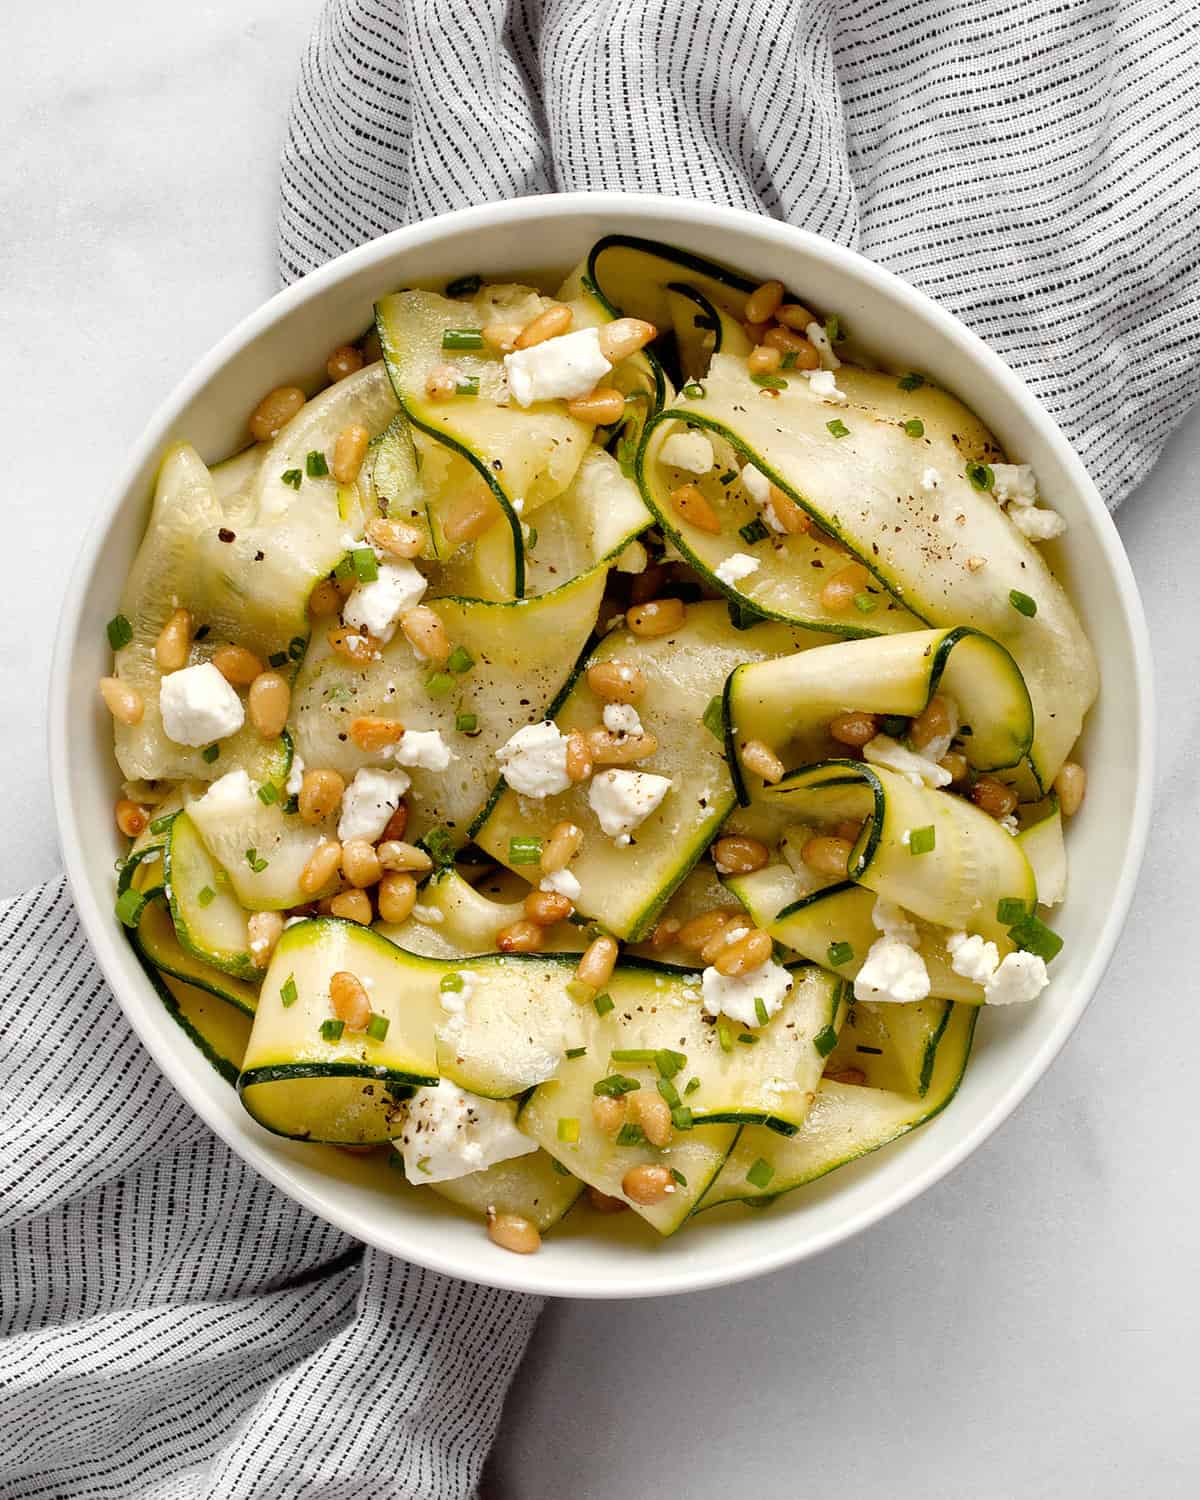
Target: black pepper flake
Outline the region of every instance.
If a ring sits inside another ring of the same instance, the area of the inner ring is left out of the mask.
[[[218,539],[223,543],[231,543],[236,540],[236,535],[232,530],[223,527],[218,530]]]
[[[255,553],[253,561],[259,562],[265,559],[265,553],[260,550]]]

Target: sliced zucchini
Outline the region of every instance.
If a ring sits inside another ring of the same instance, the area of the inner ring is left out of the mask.
[[[143,967],[168,1011],[205,1058],[228,1083],[236,1084],[251,1029],[250,1017],[206,989],[183,982],[169,973],[161,973],[150,964],[144,962]]]
[[[742,325],[726,308],[710,300],[702,291],[683,282],[671,282],[666,286],[666,299],[674,335],[678,365],[682,378],[687,382],[700,380],[706,372],[714,353],[724,352],[747,357],[753,346]]]
[[[656,456],[666,429],[678,419],[714,432],[780,487],[855,554],[895,599],[929,625],[971,625],[1006,646],[1018,663],[1033,701],[1036,731],[1029,764],[1043,788],[1049,785],[1075,740],[1098,687],[1095,659],[1072,605],[1040,554],[981,487],[989,483],[988,461],[1002,456],[991,434],[958,400],[931,386],[904,392],[893,375],[843,366],[836,375],[847,404],[828,404],[805,379],[789,379],[785,390],[761,390],[736,356],[716,355],[701,394],[653,417],[638,461],[646,499],[674,536],[679,530],[664,504],[670,476]],[[711,574],[717,561],[740,549],[732,532],[710,540],[702,563]],[[755,608],[764,608],[767,560],[742,590]],[[915,418],[923,423],[921,437],[908,436],[904,423]],[[789,606],[777,597],[773,612],[786,614]],[[937,478],[932,488],[923,485],[930,470]],[[686,545],[694,552],[696,540],[689,529]],[[866,617],[876,627],[883,610]]]
[[[172,819],[182,807],[183,797],[181,792],[173,791],[167,799],[153,810],[155,814],[143,831],[133,842],[118,874],[117,889],[118,896],[136,882],[136,888],[145,890],[151,884],[160,886],[166,882],[162,854],[168,838]]]
[[[705,258],[655,241],[627,235],[605,236],[594,245],[588,257],[588,274],[601,293],[621,314],[646,319],[662,330],[672,327],[672,297],[681,287],[701,296],[709,304],[720,309],[739,325],[745,321],[745,302],[759,284],[737,272]]]
[[[436,872],[420,891],[420,914],[396,925],[376,924],[376,930],[396,945],[432,957],[456,958],[495,953],[497,933],[526,916],[522,899],[510,902],[496,900],[474,888],[453,868]],[[579,952],[588,941],[583,928],[565,920],[546,930],[542,947],[549,952]]]
[[[1022,826],[1018,840],[1035,874],[1039,904],[1050,907],[1060,904],[1065,899],[1067,879],[1067,861],[1060,806],[1057,796],[1053,793],[1039,804],[1022,808]]]
[[[527,595],[548,594],[569,580],[619,556],[631,540],[653,522],[634,481],[623,474],[616,460],[603,450],[590,449],[566,492],[537,511],[535,536],[527,537],[526,564]],[[486,536],[476,548],[476,564],[480,565]]]
[[[657,926],[670,921],[682,924],[694,917],[719,906],[732,907],[719,877],[710,861],[703,860],[697,863],[673,893],[659,915]],[[648,958],[656,962],[684,968],[695,968],[696,953],[683,948],[678,942],[655,941],[652,935],[636,944],[629,945],[623,950],[627,956]]]
[[[262,974],[253,964],[248,946],[247,925],[249,913],[238,898],[226,869],[209,851],[194,820],[186,813],[181,813],[173,820],[165,859],[171,915],[178,941],[194,961],[256,986]],[[158,958],[154,958],[160,967],[171,967]]]
[[[163,901],[156,900],[148,903],[142,910],[138,926],[133,935],[137,947],[150,964],[163,973],[216,996],[249,1016],[253,1015],[257,1006],[258,992],[256,985],[240,979],[198,958],[180,943],[169,911]]]
[[[690,606],[681,630],[658,638],[636,637],[620,628],[604,636],[583,665],[616,658],[637,665],[646,678],[646,692],[638,708],[645,730],[658,738],[657,753],[638,763],[636,769],[670,776],[674,785],[658,809],[637,829],[629,847],[619,847],[602,832],[584,786],[534,802],[505,789],[473,835],[481,847],[501,863],[510,864],[513,837],[546,837],[556,823],[568,818],[586,831],[583,849],[570,868],[583,889],[576,907],[619,937],[636,940],[648,932],[661,908],[702,852],[735,801],[720,743],[702,722],[707,706],[721,691],[726,676],[738,663],[799,649],[805,637],[785,627],[766,623],[741,631],[734,628],[722,603],[712,602]],[[563,731],[599,726],[603,705],[580,672],[555,718]]]
[[[916,631],[892,637],[834,643],[787,657],[740,666],[732,672],[725,686],[724,705],[728,757],[740,793],[749,800],[739,755],[747,740],[760,740],[795,765],[811,764],[838,750],[827,731],[830,719],[848,708],[911,718],[921,713],[936,692],[950,695],[970,732],[961,745],[970,764],[982,772],[1014,767],[1028,754],[1033,736],[1033,710],[1022,675],[1006,648],[966,626],[948,630]]]
[[[515,1213],[531,1220],[542,1234],[561,1221],[583,1192],[584,1183],[561,1167],[548,1153],[540,1150],[460,1177],[430,1184],[429,1189],[449,1201],[482,1217],[492,1207],[499,1213]]]
[[[418,527],[426,533],[427,541],[421,555],[428,559],[439,559],[444,540],[435,530],[422,477],[419,457],[411,428],[406,416],[401,412],[372,446],[369,471],[371,491],[378,511],[384,515]]]
[[[852,1069],[862,1074],[868,1087],[895,1091],[914,1097],[923,1097],[929,1092],[937,1054],[947,1028],[956,1013],[966,1023],[971,1013],[978,1014],[978,1006],[960,1005],[945,999],[932,997],[913,1004],[852,1005],[825,1068],[831,1078]]]

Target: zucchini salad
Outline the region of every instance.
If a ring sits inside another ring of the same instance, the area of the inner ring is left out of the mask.
[[[1071,754],[1098,685],[1093,650],[1041,547],[1065,529],[1027,464],[1011,463],[969,408],[917,371],[874,369],[834,312],[666,245],[610,236],[553,292],[467,277],[383,298],[369,334],[329,355],[326,381],[271,390],[248,418],[253,445],[211,468],[184,442],[164,454],[146,534],[108,630],[115,666],[101,685],[124,783],[115,818],[131,845],[119,865],[115,908],[170,1013],[267,1131],[379,1157],[396,1194],[433,1191],[477,1217],[498,1247],[525,1254],[572,1208],[601,1233],[605,1215],[628,1209],[668,1236],[698,1212],[733,1200],[759,1206],[897,1138],[946,1108],[963,1076],[981,1006],[1037,1002],[1062,944],[1051,923],[1067,883],[1062,821],[1080,808],[1086,775]]]

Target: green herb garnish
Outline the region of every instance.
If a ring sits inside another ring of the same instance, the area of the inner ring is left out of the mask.
[[[1034,914],[1028,912],[1008,929],[1008,936],[1018,948],[1031,953],[1049,963],[1061,950],[1064,945],[1062,938]]]
[[[456,379],[455,390],[456,395],[466,397],[474,397],[479,395],[479,376],[460,376]]]
[[[279,800],[279,791],[277,786],[273,783],[268,782],[260,786],[257,794],[260,800],[265,805],[271,805],[275,803]]]
[[[718,1039],[722,1050],[726,1052],[732,1051],[733,1041],[732,1030],[724,1020],[717,1022],[717,1027]]]
[[[754,1004],[756,1019],[760,1026],[765,1026],[769,1022],[769,1017],[764,1000],[759,997],[755,997]]]
[[[268,867],[268,861],[259,857],[255,848],[251,847],[246,850],[244,856],[248,864],[254,873],[260,873]]]
[[[783,353],[781,364],[782,370],[790,370],[796,368],[797,358],[797,351],[793,350],[789,350]]]
[[[614,1073],[606,1077],[596,1081],[593,1086],[593,1093],[598,1096],[619,1097],[631,1092],[639,1090],[641,1086],[639,1081],[619,1073]]]
[[[758,386],[769,389],[779,391],[787,389],[788,381],[781,376],[769,373],[758,372],[751,375],[751,380]]]
[[[900,390],[907,392],[911,392],[923,387],[926,383],[925,376],[915,373],[908,373],[896,382]]]
[[[675,1076],[686,1064],[687,1059],[685,1054],[666,1048],[656,1050],[654,1054],[654,1062],[661,1077],[669,1079]]]
[[[689,399],[702,399],[705,395],[705,388],[701,383],[692,381],[685,384],[682,388],[682,394]]]
[[[598,1017],[602,1017],[614,1009],[614,1002],[608,993],[602,993],[594,997],[593,1004]]]
[[[425,834],[421,842],[433,861],[435,868],[442,869],[454,864],[454,847],[452,837],[448,829],[441,826],[436,826]]]
[[[464,350],[483,348],[484,342],[481,329],[475,328],[445,328],[442,333],[441,346],[443,350]]]
[[[616,1136],[616,1144],[620,1146],[632,1146],[642,1144],[645,1140],[645,1135],[642,1127],[638,1124],[630,1122],[622,1125]]]
[[[560,1117],[557,1122],[556,1134],[558,1141],[568,1144],[577,1144],[580,1137],[580,1123],[577,1117]]]
[[[724,722],[723,701],[721,695],[711,698],[702,715],[702,722],[705,728],[719,741],[724,742]]]
[[[871,593],[864,591],[855,595],[853,600],[855,608],[862,614],[872,614],[878,606],[878,601]]]
[[[210,905],[215,898],[217,892],[210,886],[206,885],[197,892],[197,902],[202,908]]]
[[[305,468],[308,477],[316,478],[327,476],[329,472],[327,460],[324,453],[319,450],[312,450],[306,455]]]
[[[679,1105],[671,1109],[672,1124],[679,1130],[691,1130],[694,1125],[693,1111],[688,1106]]]
[[[927,825],[910,831],[908,846],[910,854],[914,856],[926,854],[934,850],[936,839],[936,829],[934,825]]]
[[[758,1158],[746,1173],[746,1180],[753,1186],[759,1189],[764,1189],[774,1177],[775,1169],[764,1158]]]
[[[378,564],[373,548],[356,548],[351,551],[350,556],[356,579],[360,583],[369,583],[378,579]]]
[[[214,743],[204,748],[201,752],[201,758],[207,763],[212,764],[217,760],[220,754],[220,745]]]
[[[831,943],[827,951],[827,957],[830,967],[838,967],[852,961],[854,957],[854,949],[850,943],[843,941],[836,941]]]
[[[478,716],[474,713],[457,713],[455,720],[455,731],[468,735],[474,735],[479,733]]]
[[[738,1035],[736,1039],[739,1044],[746,1045],[755,1045],[759,1042],[759,1037],[749,1032],[743,1032]]]
[[[850,429],[839,419],[833,419],[825,425],[832,436],[839,439],[849,435]]]
[[[452,280],[446,287],[446,297],[455,298],[473,296],[481,287],[483,283],[480,275],[473,273]]]
[[[904,430],[909,437],[919,438],[923,436],[925,431],[923,421],[915,418],[905,421],[903,425]]]
[[[371,1013],[365,1031],[367,1037],[377,1041],[385,1040],[390,1025],[390,1018],[378,1013]]]
[[[573,1060],[587,1055],[587,1048],[583,1047],[566,1048],[565,1057],[569,1060]]]
[[[686,1188],[687,1186],[687,1179],[685,1175],[676,1168],[672,1167],[669,1169],[672,1178],[675,1183]]]
[[[994,473],[990,466],[981,462],[966,465],[966,475],[971,484],[978,490],[983,491],[993,490],[994,484]]]
[[[1002,898],[997,902],[996,916],[998,921],[1006,926],[1018,923],[1029,913],[1029,905],[1023,898]]]
[[[122,614],[118,614],[107,622],[106,631],[109,644],[114,651],[121,649],[131,641],[133,634],[132,627],[128,619]]]
[[[748,544],[752,544],[769,537],[769,530],[760,518],[756,518],[739,529],[739,536]]]
[[[542,842],[540,838],[525,836],[510,837],[509,846],[509,862],[513,865],[530,865],[540,863],[542,852]]]
[[[340,1019],[325,1019],[319,1028],[322,1039],[328,1042],[338,1041],[342,1036],[345,1028],[345,1022]]]
[[[283,1007],[287,1008],[294,1004],[299,995],[293,972],[280,988],[280,996]]]
[[[301,486],[303,478],[303,472],[298,468],[294,468],[283,471],[280,477],[282,482],[287,485],[298,491]]]
[[[695,1092],[702,1086],[699,1077],[692,1077],[688,1082],[684,1090],[684,1095],[688,1096]]]
[[[427,675],[424,685],[426,692],[435,699],[445,697],[455,689],[455,679],[450,673],[443,671],[433,671]]]
[[[824,1057],[830,1055],[837,1043],[837,1033],[833,1025],[827,1025],[815,1035],[813,1041],[814,1047],[820,1056]]]
[[[451,652],[446,662],[447,669],[451,672],[460,675],[470,671],[475,664],[474,658],[468,650],[461,645],[456,645]]]
[[[656,1087],[659,1094],[672,1109],[680,1107],[681,1101],[678,1091],[672,1081],[668,1078],[660,1077],[656,1082]]]
[[[1009,592],[1009,602],[1016,611],[1026,618],[1033,618],[1037,613],[1037,603],[1032,597],[1018,590],[1014,589]]]

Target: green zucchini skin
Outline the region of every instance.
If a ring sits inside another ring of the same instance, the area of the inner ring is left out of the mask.
[[[196,989],[203,990],[221,999],[252,1018],[257,1008],[257,982],[261,976],[254,971],[254,983],[242,979],[197,956],[180,942],[168,908],[162,900],[151,900],[140,910],[138,927],[131,932],[135,945],[148,963],[156,969]]]
[[[227,1083],[235,1087],[250,1029],[249,1019],[214,994],[161,973],[147,957],[131,934],[132,945],[148,979],[167,1011],[205,1059]]]

